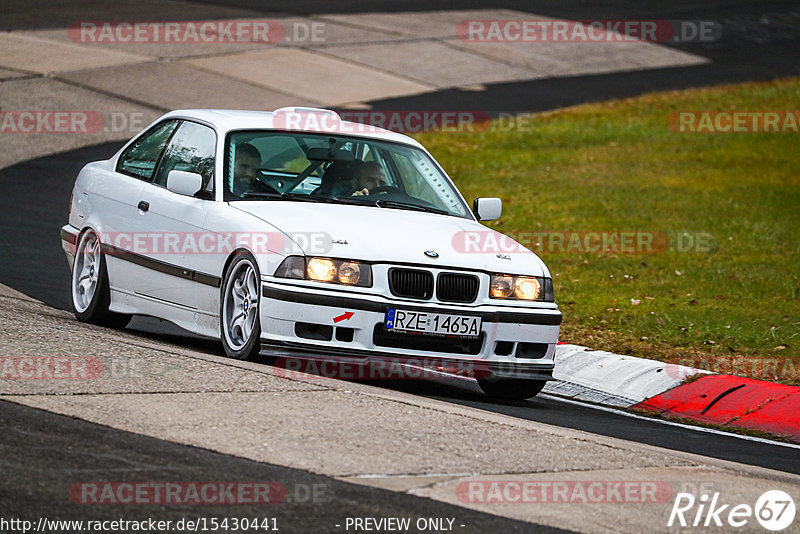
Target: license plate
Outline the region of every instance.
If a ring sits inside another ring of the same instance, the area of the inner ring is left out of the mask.
[[[476,338],[480,335],[481,323],[481,317],[434,313],[397,309],[389,309],[386,315],[385,324],[387,329],[391,331],[442,335],[469,338]]]

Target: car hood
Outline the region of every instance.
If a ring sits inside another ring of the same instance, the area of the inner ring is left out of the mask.
[[[525,274],[535,276],[550,276],[545,264],[532,252],[511,239],[472,220],[451,216],[399,209],[379,207],[284,201],[238,201],[229,204],[275,227],[291,238],[303,254],[379,262],[427,265],[434,267],[454,267],[512,274]]]

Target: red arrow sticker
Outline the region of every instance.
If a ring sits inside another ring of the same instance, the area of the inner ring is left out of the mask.
[[[344,320],[348,320],[352,317],[354,316],[354,312],[345,312],[345,313],[341,315],[334,318],[333,319],[334,323],[337,323]]]

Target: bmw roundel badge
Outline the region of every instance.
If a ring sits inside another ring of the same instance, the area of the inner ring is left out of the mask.
[[[423,253],[427,256],[431,258],[437,258],[440,256],[439,255],[436,251],[432,250],[427,250]]]

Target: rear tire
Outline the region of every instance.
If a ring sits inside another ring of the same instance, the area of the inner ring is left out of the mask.
[[[513,379],[502,379],[494,381],[490,381],[482,379],[478,379],[478,383],[480,387],[488,396],[499,399],[508,400],[524,400],[535,396],[541,392],[547,381],[539,380]]]
[[[109,310],[110,302],[110,290],[105,258],[102,252],[102,246],[99,238],[93,230],[89,229],[80,234],[73,265],[71,289],[73,312],[79,321],[106,327],[120,329],[124,328],[131,320],[131,315],[113,312]]]
[[[220,330],[223,347],[227,356],[238,360],[252,360],[260,354],[260,276],[256,261],[250,253],[243,251],[238,251],[226,270],[221,284],[220,305]]]

